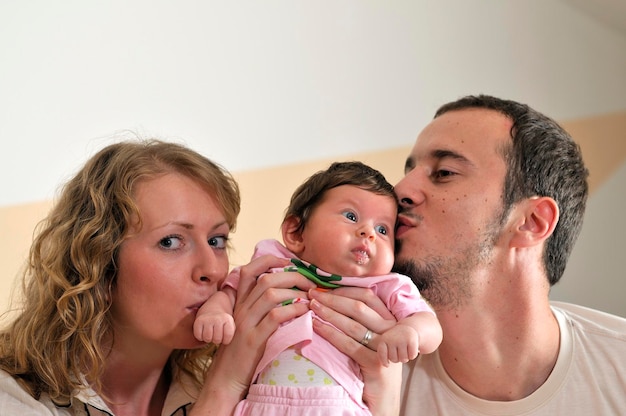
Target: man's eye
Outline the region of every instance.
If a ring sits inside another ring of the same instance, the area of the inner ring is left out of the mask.
[[[181,248],[182,244],[182,240],[180,237],[176,236],[169,236],[162,238],[159,242],[159,246],[166,249],[171,250],[175,250]]]
[[[351,211],[347,211],[343,212],[343,214],[345,217],[351,221],[355,222],[357,221],[357,217],[355,213]]]
[[[455,175],[456,175],[456,173],[448,170],[441,169],[434,172],[433,175],[435,178],[436,179],[446,179]]]
[[[213,247],[220,249],[222,249],[226,248],[228,239],[226,236],[215,236],[217,237],[212,237],[208,239],[208,244]]]
[[[388,231],[387,227],[380,225],[375,227],[376,231],[377,232],[383,235],[387,235]]]

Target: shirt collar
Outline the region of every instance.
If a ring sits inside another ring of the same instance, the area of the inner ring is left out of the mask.
[[[184,373],[180,373],[180,378],[172,381],[166,397],[162,413],[162,416],[175,416],[177,412],[190,406],[197,398],[199,390],[190,376]],[[113,413],[101,397],[89,386],[85,383],[83,388],[77,393],[72,401],[72,408],[81,408],[83,403],[98,411],[103,415],[113,415]]]

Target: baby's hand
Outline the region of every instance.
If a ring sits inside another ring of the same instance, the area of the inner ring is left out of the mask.
[[[224,312],[210,312],[203,314],[198,314],[194,323],[193,328],[194,336],[200,341],[208,343],[220,344],[227,345],[232,341],[235,330],[235,325],[233,317],[229,314]]]
[[[405,363],[416,358],[419,352],[419,336],[417,331],[408,325],[398,324],[382,334],[377,350],[381,364],[388,368],[390,362],[397,363]]]

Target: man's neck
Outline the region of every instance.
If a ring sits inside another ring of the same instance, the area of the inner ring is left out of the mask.
[[[480,308],[464,307],[458,311],[440,311],[438,315],[444,329],[444,340],[438,350],[443,366],[450,377],[463,389],[476,396],[487,400],[508,401],[517,400],[528,396],[543,384],[554,367],[558,356],[560,336],[558,323],[552,312],[546,299],[545,304],[539,305],[525,304],[494,308],[487,306]]]

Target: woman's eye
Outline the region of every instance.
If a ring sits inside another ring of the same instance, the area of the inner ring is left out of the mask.
[[[174,250],[178,249],[182,247],[182,240],[180,237],[176,236],[168,236],[163,238],[159,241],[160,248],[161,247],[170,250]]]
[[[220,249],[222,249],[226,248],[228,239],[226,236],[215,236],[217,237],[212,237],[208,239],[208,244],[213,247]]]
[[[355,222],[357,221],[357,217],[355,213],[351,211],[345,211],[344,213],[343,211],[343,216],[350,220],[351,221]]]
[[[387,235],[388,231],[387,227],[383,226],[384,225],[380,225],[375,227],[376,231],[377,232],[383,235]]]

